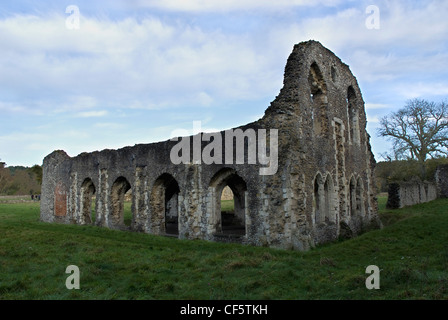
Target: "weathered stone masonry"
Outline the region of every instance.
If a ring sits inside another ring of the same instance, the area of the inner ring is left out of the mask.
[[[439,165],[436,170],[435,177],[437,187],[438,197],[444,198],[448,198],[448,165]]]
[[[438,198],[444,198],[448,197],[448,165],[440,165],[436,168],[434,181],[423,181],[418,177],[414,177],[409,181],[398,181],[390,182],[388,186],[388,198],[386,208],[391,209],[403,208],[403,207],[432,201]]]
[[[373,171],[375,164],[366,130],[366,118],[363,99],[356,80],[345,63],[315,40],[295,45],[285,67],[283,88],[260,120],[240,127],[244,131],[248,129],[278,129],[278,172],[273,175],[259,175],[260,164],[173,164],[170,160],[170,152],[176,141],[142,144],[120,149],[81,154],[72,158],[63,151],[56,151],[44,158],[41,210],[41,221],[91,225],[91,202],[95,194],[95,225],[116,229],[137,231],[160,235],[172,234],[184,239],[203,239],[215,241],[236,241],[246,244],[305,250],[318,244],[335,240],[339,237],[352,237],[369,228],[380,227],[375,196]],[[232,189],[235,201],[234,226],[241,226],[227,231],[220,206],[221,192],[227,185]],[[124,193],[132,188],[132,223],[127,227],[123,221]]]
[[[416,177],[414,180],[408,181],[393,182],[389,184],[388,189],[388,198],[386,208],[391,209],[402,208],[406,206],[411,206],[416,204],[423,203],[435,200],[438,196],[437,188],[437,184],[433,182],[423,181]]]

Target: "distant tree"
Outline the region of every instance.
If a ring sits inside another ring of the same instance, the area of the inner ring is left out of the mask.
[[[42,167],[38,165],[35,165],[28,170],[35,175],[35,178],[36,180],[39,184],[40,186],[42,183]]]
[[[5,167],[5,162],[0,162],[0,194],[5,195],[14,195],[37,194],[41,193],[42,171],[42,167],[37,165],[30,168],[29,167],[17,166]]]
[[[407,101],[404,107],[388,116],[384,117],[380,120],[380,127],[377,135],[388,138],[393,142],[393,153],[392,157],[396,160],[406,159],[407,160],[413,159],[418,161],[421,178],[426,178],[426,167],[425,162],[429,157],[434,158],[440,157],[443,155],[448,155],[448,104],[444,102],[439,103],[429,102],[423,99],[415,99]]]
[[[6,163],[2,162],[1,163],[1,158],[0,160],[0,194],[4,194],[6,191],[8,187],[9,183],[9,179],[10,177],[8,169],[5,168]]]

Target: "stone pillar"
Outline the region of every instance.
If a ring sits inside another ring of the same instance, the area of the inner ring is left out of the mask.
[[[99,175],[98,190],[96,198],[97,203],[96,208],[97,208],[96,213],[96,219],[95,224],[98,226],[108,226],[109,208],[108,204],[109,200],[109,189],[108,176],[107,169],[99,169]]]
[[[62,150],[57,150],[44,158],[43,165],[43,174],[41,192],[42,196],[41,201],[41,210],[40,219],[44,222],[60,222],[67,223],[67,200],[69,180],[70,165],[69,161],[70,157]]]
[[[147,207],[148,207],[146,191],[147,190],[146,171],[146,167],[137,167],[135,171],[135,176],[134,189],[132,190],[133,202],[133,213],[134,211],[133,219],[131,227],[133,231],[146,231],[146,224],[148,216],[148,212]]]
[[[78,176],[77,172],[71,174],[70,179],[71,180],[70,187],[70,191],[68,194],[68,208],[69,220],[73,223],[81,224],[85,224],[82,217],[79,216],[81,216],[80,209],[79,210],[80,206],[82,200],[79,198],[78,187]]]

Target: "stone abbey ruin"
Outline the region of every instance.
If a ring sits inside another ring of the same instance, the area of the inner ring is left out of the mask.
[[[258,163],[207,164],[195,162],[175,164],[170,160],[170,151],[179,142],[172,140],[148,144],[141,144],[116,150],[103,150],[70,157],[63,151],[55,151],[44,158],[41,210],[41,220],[47,222],[71,223],[83,225],[92,223],[92,209],[95,209],[94,225],[116,229],[175,236],[181,239],[203,239],[213,241],[224,241],[289,249],[306,250],[318,244],[355,236],[368,229],[380,227],[375,196],[374,169],[375,163],[366,129],[366,117],[363,98],[356,79],[347,66],[335,55],[316,41],[307,41],[294,46],[285,67],[283,88],[259,120],[237,128],[244,132],[276,129],[278,133],[278,166],[275,174],[262,175],[259,170],[265,166]],[[221,193],[227,185],[234,194],[234,212],[225,214],[221,209]],[[128,189],[132,190],[132,220],[130,224],[124,224],[124,196]],[[191,138],[206,146],[201,132]],[[245,139],[245,157],[249,158],[247,138]],[[267,152],[274,152],[267,142]]]

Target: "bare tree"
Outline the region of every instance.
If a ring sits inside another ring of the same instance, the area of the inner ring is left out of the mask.
[[[448,106],[446,102],[436,103],[427,101],[423,99],[414,99],[408,101],[404,107],[388,116],[384,117],[379,121],[381,126],[378,130],[378,135],[389,138],[393,143],[393,154],[396,159],[413,159],[419,162],[422,179],[426,177],[426,172],[425,162],[428,157],[433,158],[448,154]]]

